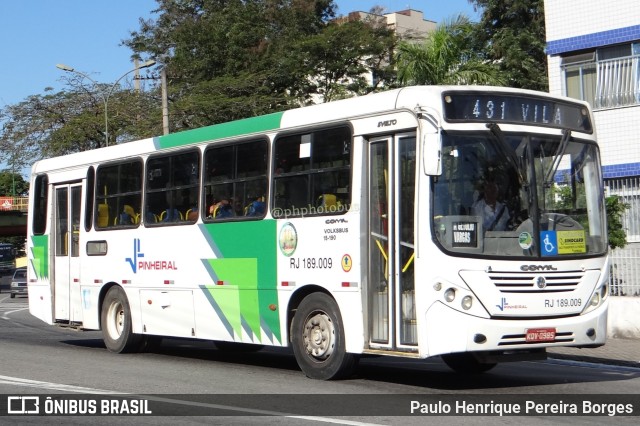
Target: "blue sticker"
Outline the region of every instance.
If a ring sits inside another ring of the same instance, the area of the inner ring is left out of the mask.
[[[558,254],[558,248],[556,231],[540,231],[541,247],[541,252],[542,256],[550,256]]]

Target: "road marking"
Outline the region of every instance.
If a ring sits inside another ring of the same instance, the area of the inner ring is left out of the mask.
[[[275,416],[326,423],[347,425],[354,426],[382,426],[372,423],[366,423],[341,419],[330,418],[311,416],[303,416],[282,412],[266,410],[248,408],[236,406],[195,402],[166,398],[156,395],[133,394],[92,388],[26,379],[15,377],[0,375],[0,384],[4,384],[50,390],[88,394],[113,395],[119,395],[139,399],[143,399],[187,406],[202,407],[220,410],[237,412],[258,415]],[[249,396],[252,394],[245,394]]]
[[[10,310],[12,311],[7,311],[3,312],[1,318],[5,320],[9,320],[11,319],[7,316],[16,312],[18,312],[23,311],[29,309],[25,307],[25,308]]]

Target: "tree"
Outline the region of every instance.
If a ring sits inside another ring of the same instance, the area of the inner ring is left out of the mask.
[[[28,194],[29,187],[29,183],[25,180],[21,174],[13,172],[10,170],[4,170],[0,172],[0,195],[5,196],[24,196]]]
[[[139,30],[131,33],[131,37],[123,42],[137,55],[151,56],[162,64],[167,75],[172,131],[234,120],[287,109],[312,102],[319,93],[327,100],[366,92],[361,76],[363,70],[378,66],[383,71],[387,65],[377,61],[382,56],[389,57],[393,40],[388,29],[355,22],[338,25],[333,21],[336,4],[331,0],[158,0],[157,20],[142,21]],[[383,43],[380,36],[388,36]]]
[[[290,89],[300,85],[300,72],[296,69],[281,67],[282,62],[288,65],[296,63],[288,60],[293,42],[320,31],[326,18],[332,17],[335,5],[329,0],[158,0],[158,20],[141,21],[140,31],[131,32],[131,37],[123,42],[137,55],[146,54],[156,59],[166,70],[173,129],[184,129],[228,121],[287,108],[291,94]]]
[[[464,15],[460,15],[454,19],[439,24],[433,32],[429,33],[423,42],[404,41],[399,44],[396,58],[398,71],[398,79],[403,85],[422,84],[451,84],[455,85],[466,84],[484,84],[501,85],[505,83],[496,66],[491,62],[486,60],[472,49],[473,43],[472,39],[474,26]]]
[[[475,48],[486,52],[487,58],[499,64],[501,69],[507,76],[507,85],[513,87],[547,91],[548,85],[547,58],[544,50],[546,42],[544,12],[544,0],[468,0],[474,7],[482,10],[481,19],[474,36],[477,43]]]
[[[296,47],[296,55],[304,65],[303,70],[304,77],[309,79],[309,89],[304,95],[316,94],[321,96],[324,102],[342,98],[365,94],[375,90],[382,82],[390,83],[391,68],[393,67],[392,54],[396,41],[394,33],[385,26],[381,26],[373,19],[329,23],[321,33],[300,42]],[[371,86],[365,77],[372,71],[378,77],[386,75],[386,79],[376,78]]]
[[[627,244],[626,233],[623,227],[622,216],[625,210],[629,208],[629,204],[623,202],[621,196],[613,195],[605,198],[606,213],[607,217],[607,222],[609,245],[611,249],[622,248]]]
[[[89,88],[82,85],[81,77],[75,76],[65,80],[71,89],[55,93],[48,89],[44,95],[34,95],[17,104],[8,106],[0,110],[0,122],[2,126],[0,133],[0,160],[5,161],[16,169],[21,169],[40,159],[98,148],[105,145],[104,103],[99,93],[102,88]],[[123,142],[153,136],[161,133],[160,103],[153,93],[143,92],[135,92],[131,89],[118,88],[109,99],[108,108],[109,132],[111,141]]]

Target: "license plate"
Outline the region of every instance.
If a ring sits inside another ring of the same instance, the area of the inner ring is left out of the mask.
[[[555,340],[556,330],[555,328],[537,328],[533,329],[526,329],[526,342],[551,342]]]

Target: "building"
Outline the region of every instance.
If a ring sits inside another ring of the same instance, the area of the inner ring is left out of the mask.
[[[606,195],[621,195],[630,208],[624,215],[624,225],[629,243],[626,248],[614,250],[612,254],[612,293],[640,294],[640,148],[640,47],[640,8],[637,0],[619,0],[607,2],[599,0],[545,0],[546,39],[549,74],[549,90],[552,94],[563,95],[588,101],[593,106],[597,132],[601,148]],[[621,288],[616,287],[620,279],[622,283]]]
[[[424,19],[423,11],[409,9],[397,12],[377,14],[370,12],[355,11],[350,13],[346,16],[336,19],[336,22],[352,21],[357,20],[374,22],[378,24],[385,25],[389,28],[394,30],[397,35],[404,39],[424,39],[428,33],[434,30],[437,26],[436,22]]]
[[[424,40],[428,33],[436,29],[437,24],[433,21],[426,20],[422,11],[409,9],[390,13],[383,13],[381,8],[379,12],[374,9],[370,12],[356,11],[351,12],[345,16],[337,17],[334,21],[339,24],[352,21],[361,21],[376,27],[384,26],[394,31],[397,36],[405,40]],[[365,77],[370,86],[375,86],[378,81],[374,72],[369,72]],[[324,102],[324,98],[320,96],[313,97],[313,103],[319,103]]]

